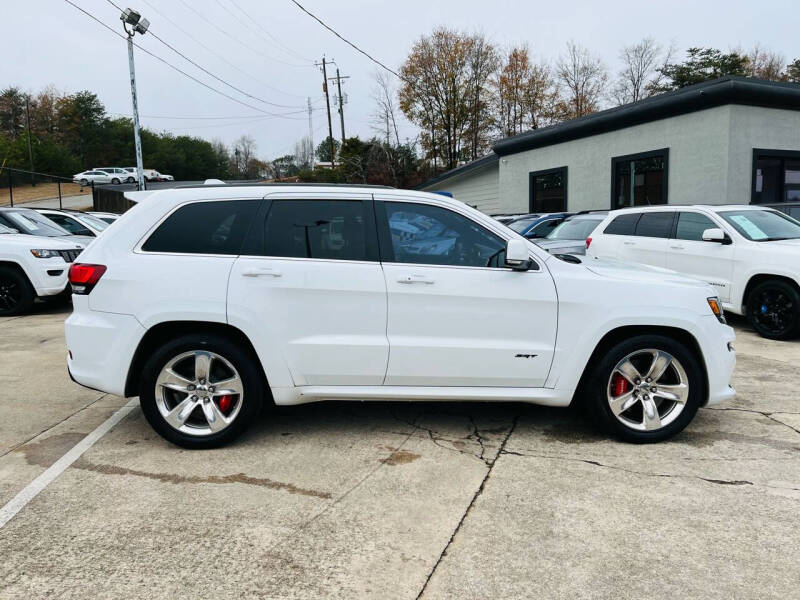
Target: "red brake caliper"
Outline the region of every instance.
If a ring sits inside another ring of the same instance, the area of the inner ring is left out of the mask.
[[[622,396],[624,394],[630,389],[630,382],[619,373],[615,373],[612,379],[612,388],[613,396],[616,397]]]
[[[219,398],[218,404],[220,409],[222,413],[226,414],[231,408],[233,404],[233,395],[224,395]]]

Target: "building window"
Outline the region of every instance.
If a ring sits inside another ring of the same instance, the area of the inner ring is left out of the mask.
[[[636,206],[658,205],[667,203],[668,149],[661,149],[655,151],[612,158],[612,193],[611,208],[615,209]]]
[[[755,149],[753,159],[753,183],[751,201],[754,204],[779,203],[786,202],[800,202],[800,151],[784,151]]]
[[[567,167],[557,168],[529,173],[529,209],[531,213],[565,212],[567,208]]]

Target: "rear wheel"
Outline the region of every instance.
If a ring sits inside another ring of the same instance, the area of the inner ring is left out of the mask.
[[[111,183],[114,184],[120,184],[120,179],[115,177],[116,178],[112,178]]]
[[[126,183],[134,183],[135,181],[134,177],[130,176],[126,179]]]
[[[0,266],[0,316],[11,316],[23,313],[30,309],[35,299],[35,293],[25,275],[17,269],[10,267]]]
[[[795,338],[800,334],[800,294],[795,287],[788,283],[780,280],[773,280],[760,283],[748,294],[747,307],[747,318],[752,327],[763,337],[771,339],[784,340]]]
[[[263,378],[252,356],[224,337],[198,334],[184,336],[170,342],[154,353],[144,368],[140,383],[140,402],[146,418],[157,432],[169,441],[187,448],[211,448],[223,445],[238,437],[257,417],[262,407],[265,390]]]
[[[602,425],[623,440],[636,443],[656,442],[670,438],[684,429],[694,417],[704,397],[704,380],[698,360],[681,344],[669,337],[658,335],[640,335],[619,343],[606,352],[592,371],[585,388],[590,411]]]

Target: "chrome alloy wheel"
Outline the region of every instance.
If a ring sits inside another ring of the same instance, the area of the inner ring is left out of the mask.
[[[643,348],[624,357],[613,370],[609,379],[607,390],[607,397],[610,409],[617,419],[627,427],[639,431],[656,431],[674,422],[684,409],[689,397],[689,384],[686,372],[678,360],[671,355],[661,350]]]
[[[206,436],[220,432],[232,424],[241,409],[244,393],[242,380],[238,372],[228,360],[212,351],[196,350],[183,353],[171,359],[160,371],[155,388],[155,401],[160,414],[171,427],[186,434],[197,436]]]

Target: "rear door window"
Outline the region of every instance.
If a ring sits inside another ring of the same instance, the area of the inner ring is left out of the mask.
[[[670,238],[675,212],[643,212],[636,226],[635,235],[643,237],[664,238]]]
[[[238,255],[261,200],[225,200],[216,201],[195,202],[180,207],[162,222],[142,246],[142,250],[149,252],[160,252],[198,254]]]
[[[367,210],[371,210],[371,205],[361,200],[277,200],[273,201],[265,222],[264,239],[264,256],[363,261],[375,259],[370,236],[374,239],[376,234]]]

